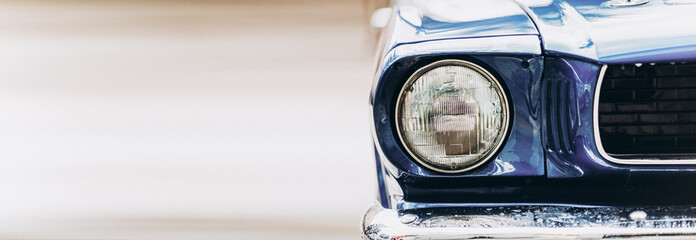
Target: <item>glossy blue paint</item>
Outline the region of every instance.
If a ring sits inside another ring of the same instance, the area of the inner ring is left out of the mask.
[[[654,0],[642,5],[627,7],[615,7],[610,5],[608,0],[568,0],[538,1],[518,0],[527,9],[531,17],[537,25],[542,39],[545,51],[549,55],[556,56],[571,55],[605,63],[625,63],[679,61],[696,58],[696,29],[693,25],[696,21],[696,1],[683,1],[679,4],[670,1]]]
[[[598,151],[589,151],[594,148],[593,127],[592,122],[594,91],[597,80],[600,74],[600,66],[598,65],[578,60],[548,57],[544,71],[543,85],[553,89],[553,84],[564,83],[569,84],[561,88],[568,93],[558,94],[544,94],[545,115],[544,124],[544,138],[547,161],[547,177],[552,178],[581,177],[589,177],[609,172],[613,174],[628,175],[626,170],[615,171],[614,167],[599,157]],[[569,150],[554,146],[554,140],[567,143]],[[557,121],[553,118],[567,119],[567,121]]]
[[[385,208],[390,208],[389,201],[388,202],[389,196],[389,195],[385,186],[386,186],[384,179],[384,174],[383,166],[381,162],[381,158],[378,153],[376,147],[374,147],[375,158],[376,162],[377,177],[378,191],[377,198],[378,196],[378,201],[384,205],[381,205]]]
[[[504,55],[515,55],[538,56],[542,53],[538,37],[535,35],[513,35],[515,36],[486,37],[451,39],[404,44],[387,52],[380,56],[370,98],[370,104],[374,101],[374,92],[381,80],[382,75],[396,62],[408,57],[434,55],[453,54],[468,55],[472,54],[487,55],[495,54]]]
[[[474,54],[483,56],[494,54],[514,57],[499,57],[497,63],[490,57],[486,57],[495,65],[506,66],[517,71],[522,59],[529,59],[542,54],[538,33],[530,20],[521,9],[510,1],[491,1],[487,3],[499,3],[508,11],[492,12],[495,7],[488,6],[470,7],[462,11],[462,5],[458,7],[447,5],[447,1],[430,1],[430,5],[454,11],[441,14],[433,8],[422,15],[407,7],[399,9],[384,33],[386,37],[380,46],[380,55],[373,88],[370,98],[374,120],[373,131],[376,145],[375,152],[379,185],[379,200],[384,208],[395,207],[409,192],[409,183],[417,182],[421,179],[436,177],[455,180],[468,177],[464,175],[446,175],[430,171],[417,165],[405,154],[393,132],[392,120],[394,93],[406,79],[386,76],[395,69],[408,69],[405,63],[412,63],[424,57],[462,56]],[[540,97],[533,86],[540,84],[542,58],[535,57],[527,74],[515,82],[513,73],[505,74],[510,81],[526,87],[530,95],[516,94],[521,107],[515,108],[515,112],[530,111],[526,114],[515,114],[521,130],[516,130],[510,146],[499,154],[509,160],[503,161],[501,157],[478,169],[480,175],[514,176],[519,175],[536,176],[543,175],[544,168],[543,155],[538,129]],[[471,16],[484,16],[485,20],[477,19],[472,21],[460,18],[460,14],[467,13]],[[413,16],[418,16],[422,24],[413,24],[414,20]],[[393,94],[388,99],[380,90]],[[524,78],[535,79],[524,82]],[[488,27],[479,24],[491,24]],[[389,85],[387,92],[384,85]]]
[[[387,183],[380,185],[380,195],[394,196],[393,192],[401,191],[406,198],[415,196],[423,184],[446,191],[452,184],[457,185],[473,181],[480,177],[508,178],[513,177],[539,177],[544,175],[544,160],[539,128],[540,124],[541,96],[539,91],[543,61],[542,57],[531,55],[517,55],[508,53],[500,56],[463,54],[409,55],[395,57],[384,71],[379,83],[375,85],[372,109],[378,163],[382,171],[380,179],[394,179],[398,184],[400,189],[390,188]],[[446,174],[430,170],[417,164],[404,150],[396,134],[393,115],[398,93],[404,83],[413,72],[424,65],[442,59],[462,59],[476,63],[489,69],[510,89],[516,89],[509,92],[510,102],[516,103],[512,108],[512,126],[503,148],[496,154],[494,158],[480,167],[463,174]],[[392,202],[381,201],[384,207],[396,205]],[[526,69],[521,67],[524,60],[530,64]]]
[[[538,35],[538,31],[528,16],[515,2],[508,0],[464,1],[430,0],[426,1],[397,1],[402,3],[397,7],[387,35],[385,51],[388,51],[401,44],[447,39],[518,35]]]
[[[539,90],[543,60],[533,55],[515,55],[501,56],[469,55],[463,59],[474,62],[493,71],[507,88],[515,90],[509,92],[510,101],[515,103],[511,110],[512,114],[511,130],[504,146],[494,159],[480,167],[463,175],[459,174],[445,174],[433,171],[418,165],[404,152],[399,139],[394,130],[394,110],[398,94],[404,83],[413,72],[428,63],[441,59],[458,58],[463,57],[451,54],[419,55],[411,51],[405,51],[405,55],[394,56],[389,55],[386,68],[374,90],[373,109],[375,133],[378,143],[377,151],[381,151],[396,171],[393,176],[410,175],[415,178],[424,177],[451,178],[461,178],[481,176],[542,176],[544,167],[539,127],[540,123],[540,104],[541,98]],[[529,63],[529,68],[521,68],[523,60]],[[393,52],[400,53],[396,48]],[[489,44],[496,41],[488,41]],[[390,170],[392,167],[384,167]]]
[[[509,5],[513,1],[496,0],[506,11],[497,12],[495,7],[485,8],[486,2],[471,6],[471,1],[412,1],[400,6],[386,32],[370,99],[372,113],[380,197],[383,207],[434,206],[438,204],[507,203],[549,203],[606,205],[619,204],[637,204],[692,203],[696,194],[683,190],[696,188],[696,166],[623,165],[611,163],[602,158],[596,146],[592,120],[594,93],[602,64],[696,60],[696,28],[684,27],[684,22],[696,23],[695,4],[671,5],[668,0],[651,2],[641,6],[622,8],[609,7],[606,0],[531,1],[519,0],[519,5]],[[508,89],[513,111],[511,132],[502,149],[493,159],[475,170],[460,174],[442,174],[420,166],[410,159],[401,146],[393,124],[395,102],[398,91],[413,71],[433,61],[451,58],[468,60],[483,66],[497,75]],[[541,33],[541,41],[534,25],[521,9],[527,12]],[[523,60],[530,63],[528,70],[521,67]]]
[[[545,126],[544,141],[547,160],[547,178],[592,178],[602,175],[606,176],[611,175],[618,179],[622,179],[620,185],[628,184],[635,179],[637,171],[645,177],[649,174],[652,178],[665,177],[675,171],[692,172],[696,171],[696,166],[666,166],[624,165],[612,163],[601,157],[595,143],[593,120],[594,97],[600,72],[600,65],[579,60],[553,57],[546,57],[543,85],[550,85],[554,82],[562,81],[570,83],[569,94],[555,95],[544,94],[543,100],[545,106],[555,102],[570,103],[558,108],[546,108],[545,116],[561,117],[564,113],[570,121],[554,121],[547,117],[543,122]],[[562,139],[570,144],[573,150],[569,152],[552,146],[552,139]],[[558,112],[557,109],[567,109],[563,112]],[[561,136],[563,132],[569,133],[565,136]]]

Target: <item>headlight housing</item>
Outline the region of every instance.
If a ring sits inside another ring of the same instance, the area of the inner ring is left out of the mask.
[[[417,161],[426,167],[440,172],[455,173],[470,170],[486,162],[502,146],[509,124],[509,114],[507,97],[502,86],[490,72],[475,64],[461,60],[441,60],[426,66],[416,71],[408,80],[402,89],[397,100],[396,117],[397,130],[402,143],[410,155]]]

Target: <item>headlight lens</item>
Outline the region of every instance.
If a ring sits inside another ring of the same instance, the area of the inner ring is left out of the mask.
[[[485,69],[470,62],[459,60],[442,60],[434,63],[420,69],[413,74],[402,89],[397,104],[397,129],[404,146],[415,159],[427,167],[442,172],[460,172],[469,170],[482,164],[492,156],[502,144],[508,127],[508,105],[506,96],[499,82]]]

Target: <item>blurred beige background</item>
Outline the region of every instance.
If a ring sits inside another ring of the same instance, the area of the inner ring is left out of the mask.
[[[361,0],[329,1],[53,1],[0,1],[0,220],[0,239],[359,239],[359,221],[375,194],[374,166],[369,128],[368,96],[373,69],[372,38],[366,26],[367,21]]]

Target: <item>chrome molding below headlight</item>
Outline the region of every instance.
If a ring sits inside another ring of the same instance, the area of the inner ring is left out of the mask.
[[[431,240],[442,239],[606,239],[696,239],[696,207],[608,207],[533,205],[494,207],[456,207],[420,209],[399,211],[390,209],[385,209],[376,203],[367,212],[362,223],[362,238],[368,240],[425,239]]]

